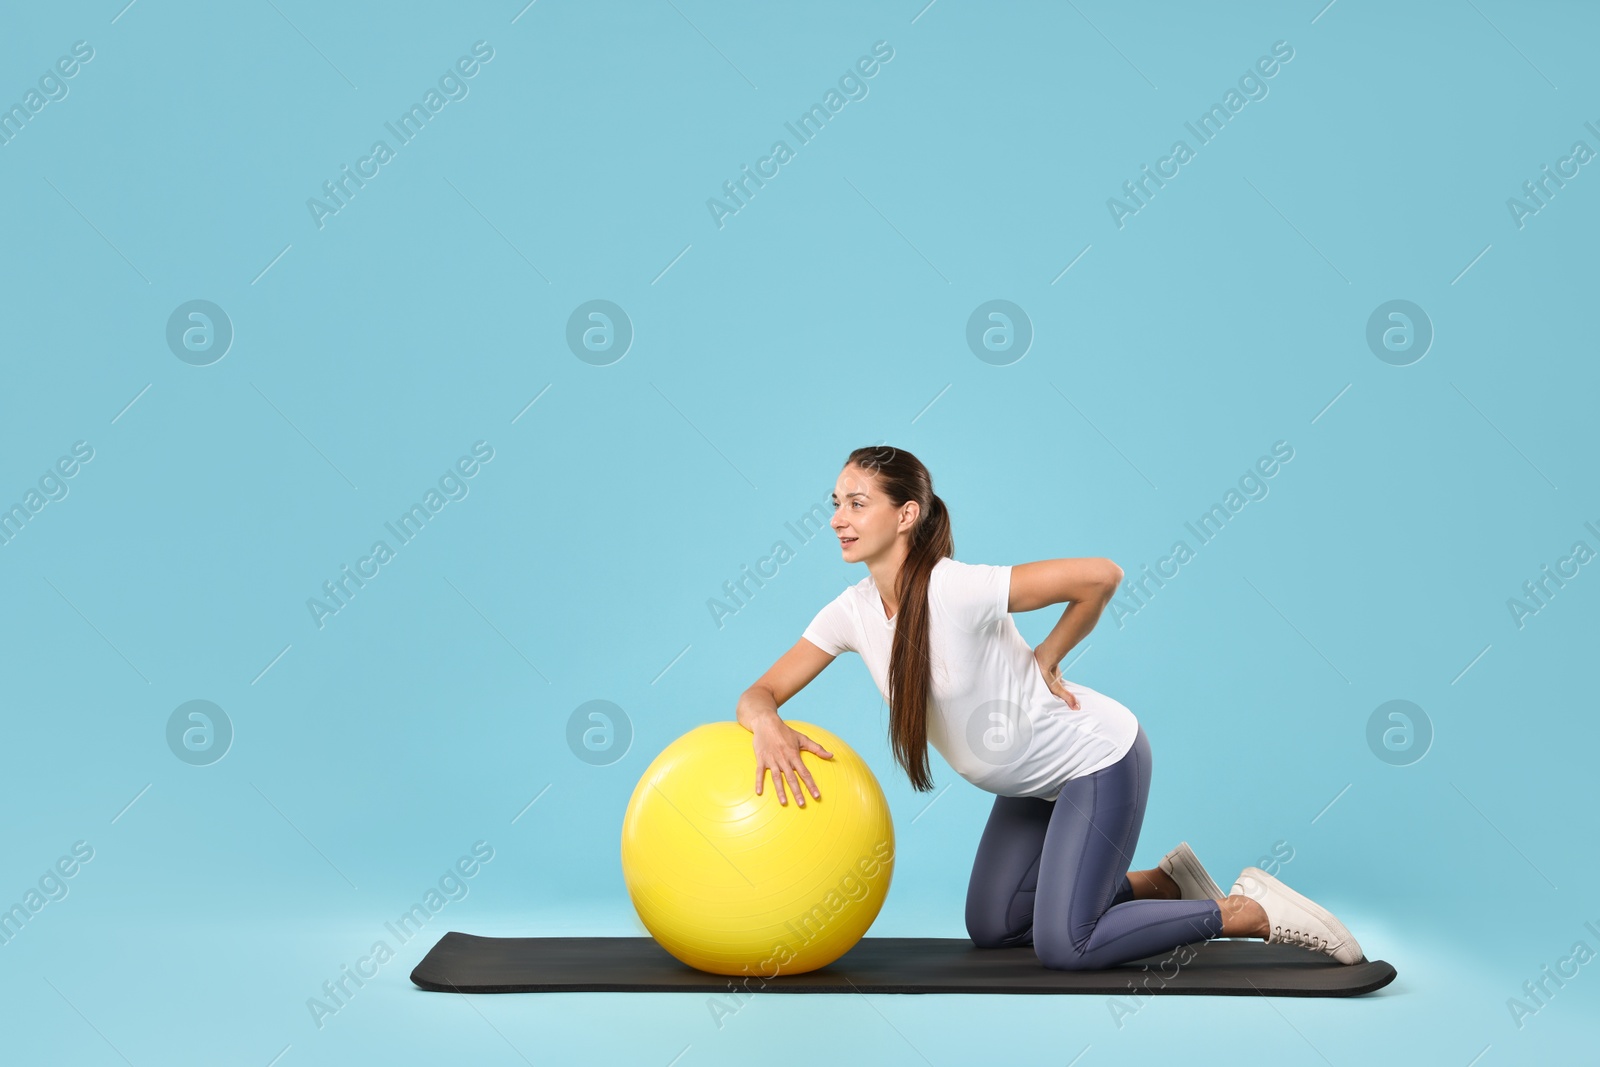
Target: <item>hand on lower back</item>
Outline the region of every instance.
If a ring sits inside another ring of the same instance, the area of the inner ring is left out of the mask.
[[[1034,659],[1050,691],[1074,709],[1079,709],[1078,699],[1067,687],[1061,676],[1058,664],[1051,662],[1036,648],[1034,652]]]

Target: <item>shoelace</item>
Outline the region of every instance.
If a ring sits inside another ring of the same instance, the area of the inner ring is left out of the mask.
[[[1331,947],[1327,939],[1316,934],[1282,926],[1274,926],[1275,940],[1326,953],[1331,952]]]

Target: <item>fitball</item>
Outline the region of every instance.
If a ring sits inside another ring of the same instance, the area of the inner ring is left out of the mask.
[[[666,951],[692,968],[716,974],[779,977],[826,967],[853,947],[875,920],[886,897],[893,871],[894,837],[889,809],[881,787],[864,760],[833,733],[806,722],[788,722],[834,755],[831,760],[803,750],[800,756],[822,796],[816,800],[802,782],[806,804],[802,807],[785,786],[788,803],[779,804],[769,770],[757,796],[752,733],[734,720],[700,725],[669,744],[644,771],[626,807],[621,840],[622,867],[630,898],[645,928]]]

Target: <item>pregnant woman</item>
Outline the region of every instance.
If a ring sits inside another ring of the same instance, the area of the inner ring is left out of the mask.
[[[1357,942],[1331,913],[1259,868],[1246,866],[1226,896],[1183,842],[1151,869],[1129,872],[1150,789],[1151,749],[1141,723],[1119,702],[1060,676],[1058,663],[1094,626],[1123,574],[1106,558],[1058,559],[998,567],[954,560],[950,517],[921,461],[904,450],[879,445],[851,452],[835,484],[833,523],[845,561],[866,563],[869,574],[822,608],[793,647],[741,696],[736,717],[753,735],[758,795],[769,772],[779,802],[821,797],[800,753],[832,754],[782,721],[776,710],[845,650],[859,653],[890,708],[889,728],[893,755],[919,792],[933,789],[926,746],[931,743],[960,776],[996,797],[977,850],[966,899],[966,930],[979,948],[1032,945],[1045,968],[1071,970],[1110,967],[1219,935],[1296,944],[1347,964],[1366,961]],[[1069,605],[1045,641],[1030,650],[1009,614],[1065,602]]]

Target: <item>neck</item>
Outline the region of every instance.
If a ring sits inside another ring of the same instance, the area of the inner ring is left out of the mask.
[[[898,542],[887,558],[866,561],[872,579],[886,610],[886,617],[892,617],[899,614],[897,586],[899,576],[907,554],[906,548]]]

